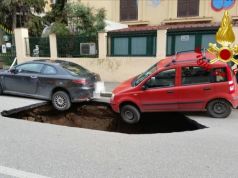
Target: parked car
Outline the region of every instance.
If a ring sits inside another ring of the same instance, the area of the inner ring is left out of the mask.
[[[100,75],[93,73],[79,65],[74,63],[60,60],[35,60],[24,63],[18,65],[9,70],[6,70],[0,73],[0,93],[16,95],[41,99],[50,100],[55,108],[59,110],[65,110],[69,109],[72,103],[76,102],[80,102],[89,100],[93,97],[94,85],[97,81],[100,81]]]
[[[236,108],[238,105],[238,89],[235,75],[231,69],[226,63],[218,62],[213,64],[209,64],[209,70],[198,64],[197,59],[197,53],[188,53],[183,53],[179,55],[166,58],[160,61],[141,74],[126,81],[121,84],[112,91],[111,104],[113,110],[121,115],[122,119],[128,123],[137,123],[140,119],[142,112],[173,112],[196,111],[207,111],[212,117],[219,118],[224,118],[229,116],[231,112],[231,107]],[[215,57],[207,53],[206,57],[212,59]]]

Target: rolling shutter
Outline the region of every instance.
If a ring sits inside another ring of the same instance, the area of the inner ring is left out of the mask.
[[[121,21],[132,20],[137,20],[138,18],[138,9],[137,0],[120,0],[120,19]]]
[[[201,1],[197,0],[178,0],[177,15],[179,17],[197,16],[199,16],[199,2]]]

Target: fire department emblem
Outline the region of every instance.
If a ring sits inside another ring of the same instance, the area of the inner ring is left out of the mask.
[[[234,55],[238,55],[238,45],[235,45],[233,44],[235,40],[235,35],[232,28],[232,21],[230,16],[229,15],[228,11],[225,11],[221,24],[221,25],[217,33],[216,34],[216,41],[219,45],[211,43],[209,43],[209,46],[208,51],[216,56],[216,58],[211,60],[210,62],[211,64],[217,62],[217,61],[228,62],[233,62],[236,64],[238,64],[238,59],[237,61],[234,57]]]

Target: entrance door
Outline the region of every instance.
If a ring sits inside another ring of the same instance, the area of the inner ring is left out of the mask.
[[[184,66],[186,67],[182,67],[181,74],[181,88],[180,86],[178,90],[179,98],[179,110],[184,111],[190,111],[203,110],[206,103],[210,97],[214,92],[214,88],[211,82],[212,76],[210,71],[206,71],[206,70],[198,66]]]
[[[19,94],[25,94],[34,95],[36,92],[38,84],[38,75],[40,72],[43,66],[43,64],[29,63],[25,64],[23,64],[16,67],[16,74],[10,73],[4,76],[5,91],[8,92]]]
[[[178,107],[178,103],[177,105],[178,100],[178,96],[176,84],[176,70],[174,69],[169,69],[160,72],[153,77],[150,78],[145,85],[146,89],[140,94],[141,104],[142,110],[146,112],[153,111],[173,111],[177,109]]]

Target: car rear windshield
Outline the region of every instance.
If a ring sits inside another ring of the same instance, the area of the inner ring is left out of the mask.
[[[136,77],[133,81],[132,84],[132,86],[137,86],[139,84],[146,78],[157,70],[157,63],[153,65],[152,65],[149,69],[144,72]]]
[[[61,66],[65,69],[72,75],[78,75],[76,76],[81,75],[82,75],[90,73],[90,71],[77,64],[76,64],[69,62],[63,62],[65,63],[61,63]]]

